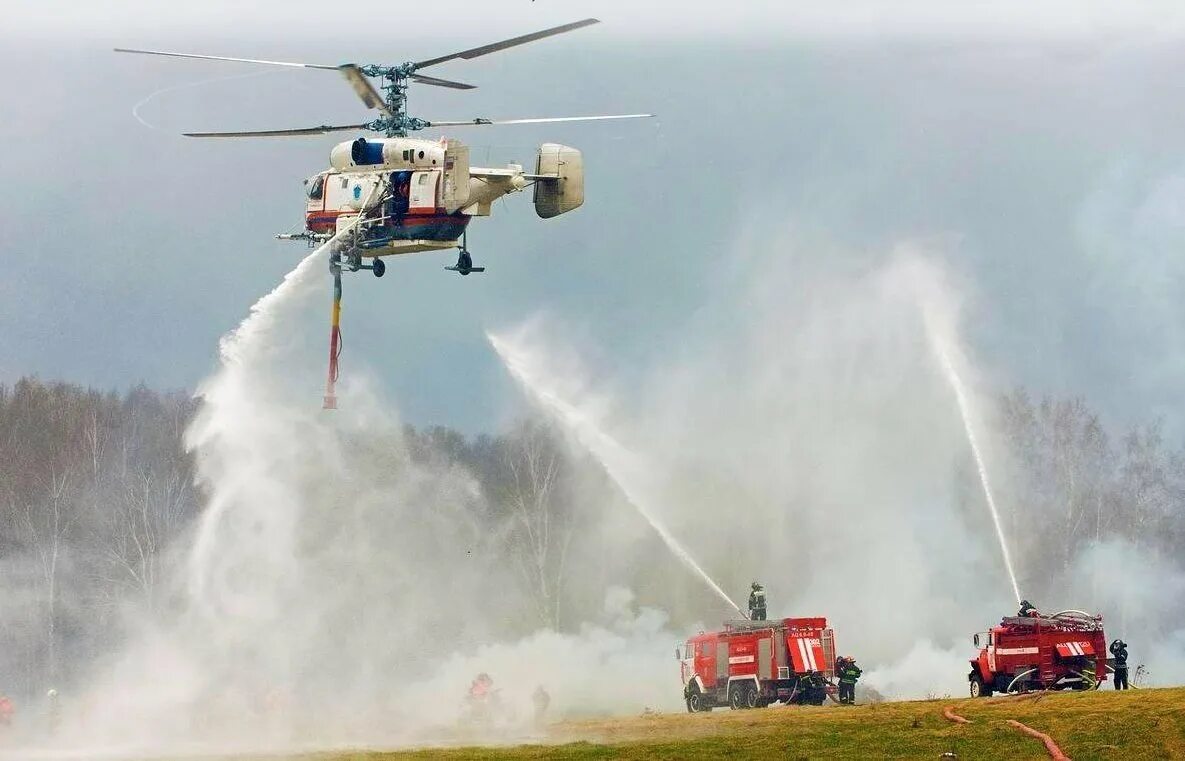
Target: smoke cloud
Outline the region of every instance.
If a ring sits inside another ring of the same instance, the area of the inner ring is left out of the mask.
[[[609,481],[581,480],[586,524],[572,539],[580,571],[561,594],[604,605],[575,607],[577,616],[560,632],[528,623],[524,594],[499,536],[474,519],[491,509],[475,477],[459,467],[413,460],[394,409],[357,370],[340,389],[341,410],[327,415],[316,408],[321,356],[297,328],[302,316],[323,307],[325,249],[308,256],[221,345],[221,366],[200,389],[202,407],[187,433],[207,507],[175,562],[170,604],[159,610],[128,609],[131,643],[119,656],[97,665],[91,688],[63,703],[61,729],[51,746],[21,750],[55,755],[84,747],[89,756],[521,740],[536,737],[535,690],[548,692],[551,717],[681,709],[673,645],[733,614],[724,598],[759,578],[767,587],[771,617],[827,615],[843,654],[856,656],[867,671],[865,685],[891,698],[954,694],[964,690],[970,637],[1012,611],[1014,603],[956,399],[930,340],[937,329],[951,348],[978,419],[991,384],[958,339],[973,295],[934,244],[852,255],[785,236],[785,243],[724,265],[701,313],[689,324],[673,325],[670,349],[628,377],[594,364],[558,319],[537,320],[497,334],[496,348],[534,400],[571,433],[570,447],[595,455],[581,467],[604,468]],[[1106,540],[1091,546],[1064,575],[1036,591],[1047,604],[1106,611],[1115,633],[1149,635],[1132,653],[1160,681],[1182,679],[1180,602],[1185,579],[1174,563],[1128,543]],[[492,717],[476,722],[465,691],[479,671],[492,676],[498,697]],[[984,435],[985,462],[991,471],[1004,444]]]

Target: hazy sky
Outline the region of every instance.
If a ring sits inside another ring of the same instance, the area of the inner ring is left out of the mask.
[[[252,66],[116,56],[113,44],[318,62],[396,62],[430,56],[592,15],[602,25],[474,61],[451,62],[432,72],[480,85],[474,92],[414,89],[411,112],[430,118],[504,117],[654,111],[652,122],[457,130],[478,164],[531,163],[537,143],[557,140],[583,149],[588,164],[586,207],[554,220],[536,220],[527,196],[509,199],[471,227],[470,246],[489,272],[463,279],[442,271],[451,251],[390,260],[384,280],[359,275],[346,281],[344,374],[364,365],[377,371],[410,420],[481,429],[495,424],[513,393],[483,334],[545,311],[628,379],[688,339],[678,329],[718,294],[721,269],[743,259],[746,247],[804,238],[866,267],[904,239],[941,240],[953,268],[971,285],[969,338],[989,377],[1064,393],[1080,393],[1118,420],[1162,415],[1181,425],[1185,178],[1182,3],[835,3],[456,2],[389,10],[273,0],[265,2],[0,3],[0,79],[7,101],[0,118],[0,270],[0,381],[31,373],[106,387],[134,383],[191,388],[212,368],[218,340],[305,252],[271,237],[301,225],[301,179],[323,167],[335,138],[201,143],[176,136],[183,129],[281,128],[369,118],[348,88],[330,72],[281,70],[247,78]],[[315,351],[325,351],[326,314],[292,328]],[[153,130],[134,120],[131,107],[156,90],[222,77],[241,77],[163,93],[141,108]]]

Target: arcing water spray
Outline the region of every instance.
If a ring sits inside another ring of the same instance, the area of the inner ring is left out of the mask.
[[[1018,604],[1022,601],[1011,557],[985,464],[975,432],[965,387],[951,357],[949,332],[938,330],[933,313],[928,307],[923,307],[924,322],[934,352],[945,376],[950,384],[955,396],[969,444],[975,461],[987,504],[989,508],[1007,572]]]
[[[531,354],[506,339],[487,333],[487,338],[513,377],[549,411],[563,423],[602,465],[632,505],[657,533],[673,554],[698,576],[725,602],[744,617],[744,612],[700,566],[647,507],[652,501],[643,495],[644,490],[636,475],[636,457],[598,427],[592,417],[561,398],[539,379],[540,372],[533,366]]]

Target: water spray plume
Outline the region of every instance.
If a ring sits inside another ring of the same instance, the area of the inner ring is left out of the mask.
[[[555,391],[540,380],[541,373],[533,365],[529,353],[509,340],[487,333],[487,338],[513,377],[550,412],[555,415],[601,464],[629,502],[650,525],[675,556],[711,588],[720,598],[744,617],[745,613],[701,567],[650,510],[648,506],[653,502],[644,496],[644,489],[636,475],[636,456],[603,431],[588,414],[560,397]]]
[[[937,328],[934,317],[929,309],[924,309],[924,320],[931,345],[942,369],[953,390],[970,447],[975,461],[986,502],[989,508],[1007,572],[1018,604],[1022,601],[1012,561],[987,471],[977,438],[965,387],[952,359],[951,352],[948,347],[947,333]]]

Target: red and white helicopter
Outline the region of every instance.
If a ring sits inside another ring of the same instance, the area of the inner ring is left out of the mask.
[[[470,166],[469,148],[458,140],[411,138],[409,133],[431,128],[646,118],[652,114],[628,114],[515,119],[426,120],[406,114],[407,91],[410,83],[466,90],[475,86],[421,74],[423,69],[454,60],[467,60],[599,23],[591,18],[438,57],[396,65],[316,64],[122,48],[115,52],[337,71],[345,78],[365,105],[380,112],[376,119],[364,123],[280,130],[184,133],[187,137],[216,138],[309,136],[333,132],[366,130],[381,133],[383,137],[360,137],[336,145],[330,152],[330,167],[305,180],[305,230],[277,238],[306,241],[313,246],[334,239],[329,266],[334,279],[334,300],[326,407],[333,407],[340,339],[341,272],[368,269],[380,278],[386,270],[383,256],[458,248],[458,261],[448,269],[464,275],[485,270],[475,266],[467,247],[467,228],[471,218],[490,216],[494,200],[532,187],[536,215],[547,220],[583,205],[584,197],[582,154],[577,149],[553,142],[540,145],[533,172],[513,163],[495,169]],[[379,92],[369,78],[380,78]]]

